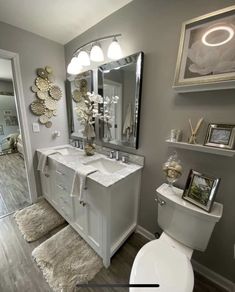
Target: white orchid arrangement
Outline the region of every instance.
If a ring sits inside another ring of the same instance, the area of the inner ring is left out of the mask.
[[[111,121],[113,117],[112,111],[112,107],[111,109],[112,104],[116,104],[118,102],[119,98],[118,96],[110,97],[106,96],[104,99],[101,95],[94,94],[94,91],[93,93],[87,92],[87,94],[84,98],[75,109],[79,120],[80,122],[84,127],[83,135],[89,140],[95,137],[95,133],[94,129],[95,119],[97,117],[101,120],[103,120],[105,124],[111,125],[108,127],[112,127],[111,122]],[[98,105],[103,105],[103,110],[101,106]]]
[[[95,117],[97,117],[101,115],[99,112],[99,104],[103,104],[103,98],[99,95],[97,95],[93,93],[87,92],[87,94],[84,98],[75,109],[79,120],[80,122],[84,127],[83,135],[89,140],[95,137],[94,125],[95,121]]]

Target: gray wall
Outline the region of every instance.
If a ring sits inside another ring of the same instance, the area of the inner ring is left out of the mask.
[[[205,118],[206,122],[214,122],[235,123],[235,90],[228,90],[209,92],[178,94],[172,89],[172,85],[182,22],[187,20],[233,4],[233,0],[144,0],[135,0],[70,42],[66,46],[66,62],[68,63],[74,50],[79,46],[98,37],[116,33],[122,33],[121,44],[125,56],[142,50],[145,54],[145,59],[143,79],[142,104],[140,122],[140,146],[138,152],[146,157],[146,162],[143,174],[141,196],[141,204],[139,218],[139,224],[152,232],[159,230],[157,223],[157,208],[154,202],[155,189],[165,181],[162,171],[162,165],[170,151],[164,142],[171,128],[180,128],[189,134],[188,118],[191,117],[194,123],[202,116]],[[194,252],[193,258],[202,264],[231,280],[235,281],[235,262],[233,255],[235,232],[235,211],[234,178],[235,168],[234,159],[207,154],[180,150],[178,152],[184,167],[184,174],[178,184],[183,187],[190,167],[221,178],[221,183],[216,200],[224,204],[224,212],[222,220],[217,224],[206,252]],[[205,135],[205,125],[201,134]]]
[[[38,148],[63,144],[68,143],[68,134],[67,119],[65,95],[64,84],[65,76],[64,47],[56,42],[46,39],[34,34],[9,25],[4,23],[0,22],[0,49],[6,50],[18,53],[20,58],[21,73],[22,77],[25,102],[27,109],[27,116],[30,132],[30,141],[33,153]],[[58,111],[58,116],[52,119],[53,125],[49,130],[44,126],[40,126],[40,133],[32,133],[32,122],[37,121],[37,117],[32,114],[29,109],[29,105],[35,98],[33,92],[29,89],[34,83],[37,68],[46,66],[49,65],[53,68],[56,79],[56,83],[60,86],[63,91],[63,99],[59,102]],[[53,140],[52,133],[55,130],[61,130],[61,136]],[[30,180],[35,178],[30,170]],[[38,195],[40,195],[40,189],[38,184]],[[36,167],[36,160],[35,162],[34,170]],[[37,173],[35,170],[35,174],[37,178]]]

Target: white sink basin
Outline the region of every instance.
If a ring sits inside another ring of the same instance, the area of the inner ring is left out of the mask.
[[[70,156],[79,155],[80,153],[78,150],[70,147],[65,147],[63,148],[59,148],[57,149],[59,153],[60,153],[64,156]]]
[[[121,164],[118,162],[110,160],[104,158],[100,158],[86,163],[83,164],[88,165],[90,165],[97,169],[99,171],[105,174],[111,174],[121,170],[125,168],[127,166],[122,164]]]

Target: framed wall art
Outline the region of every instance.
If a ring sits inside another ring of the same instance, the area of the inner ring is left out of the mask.
[[[230,149],[234,149],[235,141],[235,125],[221,124],[209,124],[204,145],[207,146],[219,148]]]
[[[220,181],[220,178],[214,178],[210,176],[202,174],[194,170],[190,170],[182,198],[187,201],[191,203],[208,212],[210,212]]]
[[[182,26],[181,36],[179,48],[174,81],[173,88],[179,92],[183,92],[211,90],[231,88],[235,88],[235,11],[235,5],[185,22],[184,22]]]

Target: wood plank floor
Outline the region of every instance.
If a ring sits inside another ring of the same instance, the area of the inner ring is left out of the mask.
[[[29,205],[29,195],[26,177],[26,172],[25,168],[24,161],[17,152],[13,154],[4,155],[0,156],[0,218],[5,215],[11,213],[28,205]]]
[[[47,292],[52,291],[44,279],[41,272],[31,257],[31,253],[34,248],[65,226],[61,227],[33,243],[27,243],[23,238],[11,214],[10,216],[0,219],[0,292]],[[138,234],[133,234],[112,258],[111,265],[108,269],[103,268],[95,277],[90,283],[128,283],[132,264],[138,251],[147,241],[145,238]],[[195,285],[194,292],[225,292],[224,290],[218,287],[198,274],[195,274]],[[104,288],[100,289],[90,288],[83,288],[78,291],[87,292],[95,292],[99,291],[106,292],[123,291],[127,292],[128,288]]]

